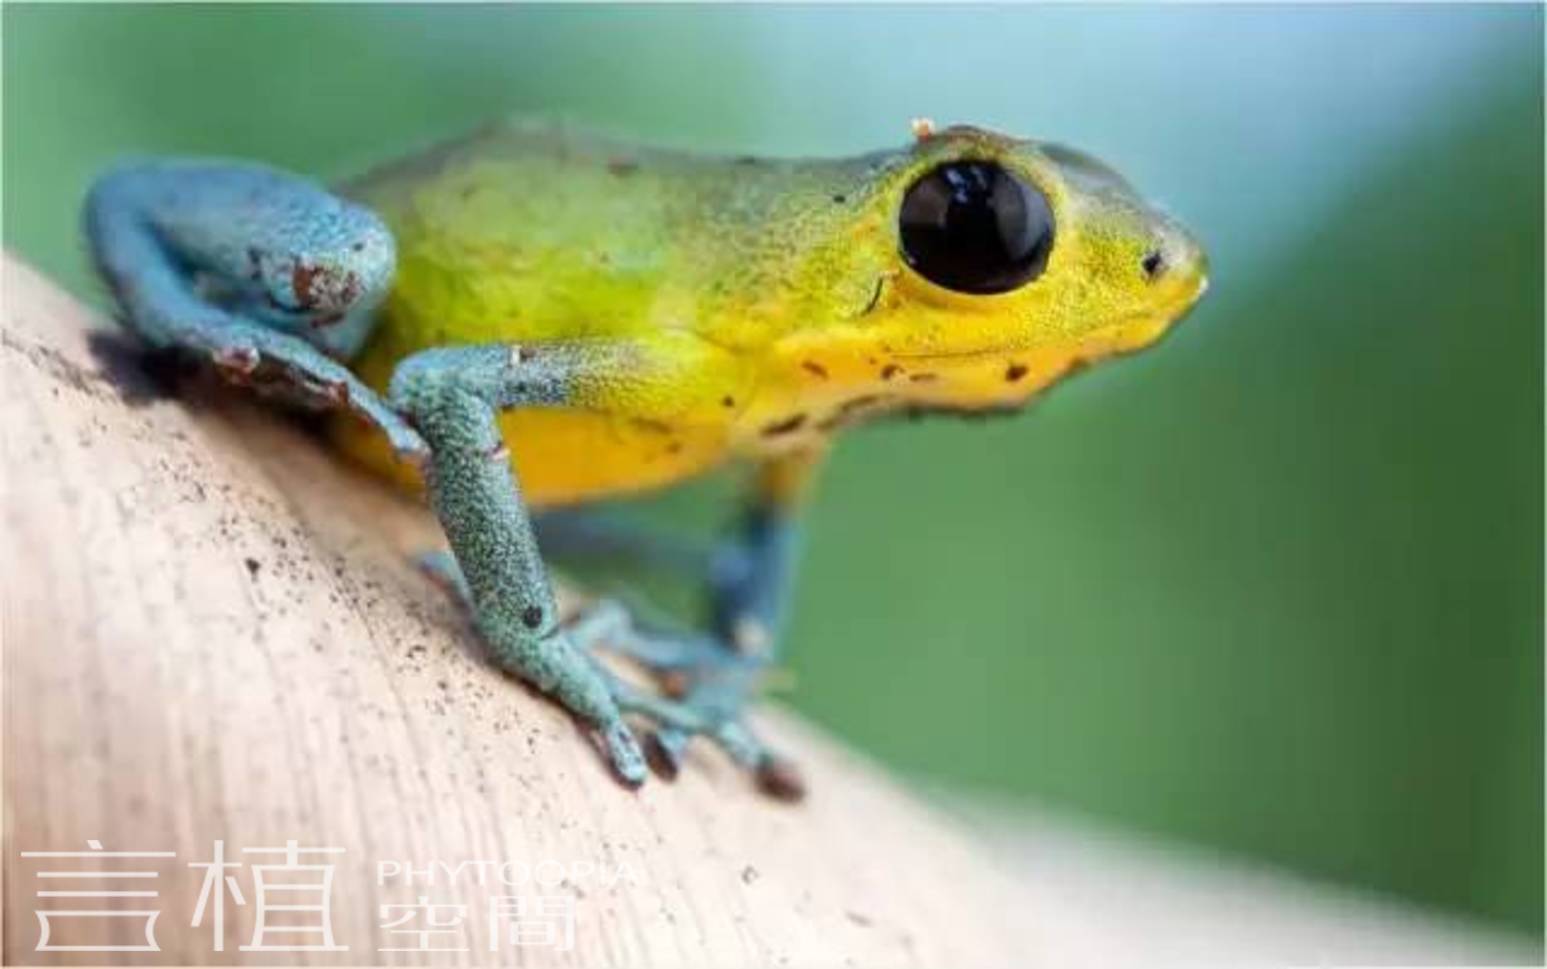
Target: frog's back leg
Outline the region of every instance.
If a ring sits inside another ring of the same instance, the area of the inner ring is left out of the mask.
[[[95,260],[121,308],[123,322],[153,346],[179,349],[209,358],[231,379],[264,387],[312,405],[348,407],[385,432],[397,453],[419,458],[426,450],[418,435],[340,361],[357,351],[374,325],[374,310],[390,284],[396,259],[392,236],[378,217],[304,179],[253,164],[168,160],[126,165],[100,178],[91,189],[85,207],[85,230]]]

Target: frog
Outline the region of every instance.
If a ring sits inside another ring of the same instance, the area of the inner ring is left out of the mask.
[[[358,464],[427,499],[448,544],[419,556],[419,565],[463,603],[490,660],[567,709],[623,784],[677,775],[694,741],[719,747],[767,793],[794,800],[806,787],[794,761],[765,742],[747,717],[780,659],[801,533],[816,474],[842,431],[893,416],[1013,413],[1076,370],[1154,345],[1204,295],[1209,274],[1202,244],[1111,167],[1078,149],[975,127],[915,121],[902,146],[838,159],[752,157],[645,146],[566,125],[508,118],[331,186],[257,161],[171,157],[122,161],[91,184],[82,214],[89,251],[125,326],[151,349],[193,358],[233,382],[325,415],[328,442]],[[699,629],[660,623],[607,596],[561,615],[544,548],[624,549],[682,569],[707,592],[709,619]],[[608,501],[684,483],[730,464],[748,469],[737,520],[707,555],[684,555],[604,514]],[[646,675],[620,673],[620,655]]]

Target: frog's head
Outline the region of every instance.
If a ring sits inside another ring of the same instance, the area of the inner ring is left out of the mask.
[[[1143,201],[1120,175],[1092,157],[1060,146],[1015,139],[975,128],[954,127],[938,131],[920,129],[910,148],[876,158],[865,199],[868,228],[860,245],[878,279],[874,300],[853,323],[882,348],[895,378],[889,387],[916,406],[970,409],[1014,406],[1069,371],[1106,356],[1136,350],[1155,341],[1194,304],[1206,289],[1206,259],[1200,246],[1175,220]]]

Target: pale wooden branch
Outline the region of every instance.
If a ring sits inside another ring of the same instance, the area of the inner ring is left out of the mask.
[[[761,727],[803,764],[812,795],[799,807],[768,801],[716,753],[697,752],[675,784],[654,780],[636,794],[618,786],[570,718],[485,663],[460,613],[405,562],[407,551],[439,540],[424,510],[335,462],[313,439],[232,392],[162,397],[107,325],[33,271],[5,258],[0,417],[3,428],[5,719],[5,962],[82,962],[82,957],[38,952],[39,864],[19,857],[23,850],[79,851],[95,838],[109,850],[175,850],[176,860],[158,863],[159,953],[131,957],[136,965],[224,961],[427,964],[427,957],[376,951],[413,942],[381,931],[378,903],[430,900],[467,905],[465,951],[440,962],[563,965],[1070,965],[1087,941],[1047,923],[962,833],[859,757],[785,714],[763,715]],[[241,848],[339,846],[331,925],[344,954],[248,955],[256,906],[227,903],[224,954],[212,954],[210,927],[189,928],[204,870],[217,838],[249,874]],[[546,890],[575,900],[574,949],[488,948],[489,895],[540,893],[538,883],[473,885],[469,867],[454,885],[378,881],[378,862],[454,865],[480,861],[566,867],[564,883]],[[85,922],[55,926],[54,944],[104,938]],[[144,929],[124,919],[115,938],[124,945]]]

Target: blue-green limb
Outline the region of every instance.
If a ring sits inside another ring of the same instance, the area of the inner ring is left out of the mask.
[[[724,638],[637,629],[623,609],[604,604],[566,626],[559,623],[547,575],[493,415],[508,407],[569,404],[576,386],[590,380],[642,379],[651,369],[630,346],[607,344],[541,346],[536,353],[504,345],[427,350],[402,362],[386,400],[365,385],[343,364],[368,338],[393,274],[396,250],[390,232],[375,215],[301,178],[250,164],[171,160],[124,165],[93,185],[84,212],[91,251],[120,308],[122,322],[149,344],[207,358],[230,379],[311,406],[348,409],[380,428],[400,455],[425,465],[431,497],[460,566],[453,574],[496,661],[556,698],[597,730],[620,777],[637,784],[647,773],[641,747],[622,715],[635,713],[652,721],[673,751],[693,735],[711,737],[744,764],[762,767],[775,761],[741,724],[741,712],[766,658],[725,648]],[[681,702],[650,693],[619,679],[593,655],[603,645],[686,681]],[[722,583],[735,600],[753,603],[748,615],[767,617],[757,585],[739,579]]]
[[[370,334],[376,307],[391,283],[396,249],[387,227],[371,212],[334,196],[308,180],[259,166],[235,163],[167,160],[121,166],[92,185],[85,207],[85,230],[95,260],[120,306],[122,321],[152,347],[173,349],[210,359],[227,378],[306,406],[348,409],[383,431],[396,452],[407,460],[421,460],[427,451],[420,436],[339,360],[353,354]]]
[[[631,630],[616,638],[614,650],[666,675],[681,703],[715,726],[715,739],[739,762],[752,769],[765,789],[782,797],[799,797],[802,785],[794,767],[768,749],[743,725],[744,714],[780,653],[799,544],[799,506],[821,452],[797,452],[773,459],[758,468],[741,519],[734,529],[711,548],[703,548],[676,536],[588,509],[548,513],[537,521],[545,550],[575,557],[605,556],[651,567],[665,567],[692,581],[703,582],[708,592],[710,619],[709,634]],[[695,731],[664,723],[651,737],[650,754],[663,774],[676,774]]]
[[[634,628],[626,612],[607,603],[566,624],[561,621],[528,512],[496,419],[501,410],[525,406],[566,406],[576,388],[594,380],[638,379],[646,368],[629,346],[592,343],[448,347],[424,351],[403,361],[390,381],[389,398],[427,440],[431,453],[425,469],[429,498],[451,545],[455,568],[445,558],[424,560],[428,567],[468,603],[475,623],[497,662],[550,695],[599,732],[615,771],[626,781],[639,784],[647,773],[642,751],[623,714],[641,714],[670,736],[703,736],[719,744],[737,761],[760,770],[773,759],[741,722],[742,704],[679,702],[637,688],[608,670],[593,654],[605,644],[656,667],[689,670],[697,683],[713,669],[716,677],[750,679],[760,665],[696,637],[670,637]]]
[[[581,506],[544,510],[536,515],[534,523],[539,540],[549,559],[603,561],[643,569],[661,569],[671,574],[700,580],[708,573],[717,548],[707,542],[692,540],[678,534],[622,517],[605,507]]]
[[[799,451],[771,459],[758,468],[740,523],[720,544],[711,560],[707,577],[712,631],[722,649],[749,660],[749,664],[725,667],[706,664],[693,670],[680,702],[719,722],[730,724],[740,733],[741,716],[760,686],[759,668],[771,667],[780,657],[799,547],[798,509],[823,454],[819,451]],[[752,768],[765,792],[791,800],[803,795],[804,785],[793,764],[765,748],[748,733],[727,743],[727,749],[739,749],[742,761]],[[652,740],[652,755],[668,772],[677,770],[692,734],[669,724],[657,731]]]
[[[624,605],[616,600],[604,599],[587,605],[570,623],[571,633],[577,641],[598,652],[608,652],[625,657],[655,673],[668,674],[694,669],[707,664],[733,665],[744,660],[722,649],[721,644],[708,635],[679,630],[656,630],[638,624]],[[470,611],[474,607],[469,587],[453,555],[446,551],[436,550],[420,554],[415,560],[419,568]],[[539,528],[537,534],[540,542],[544,535]]]

